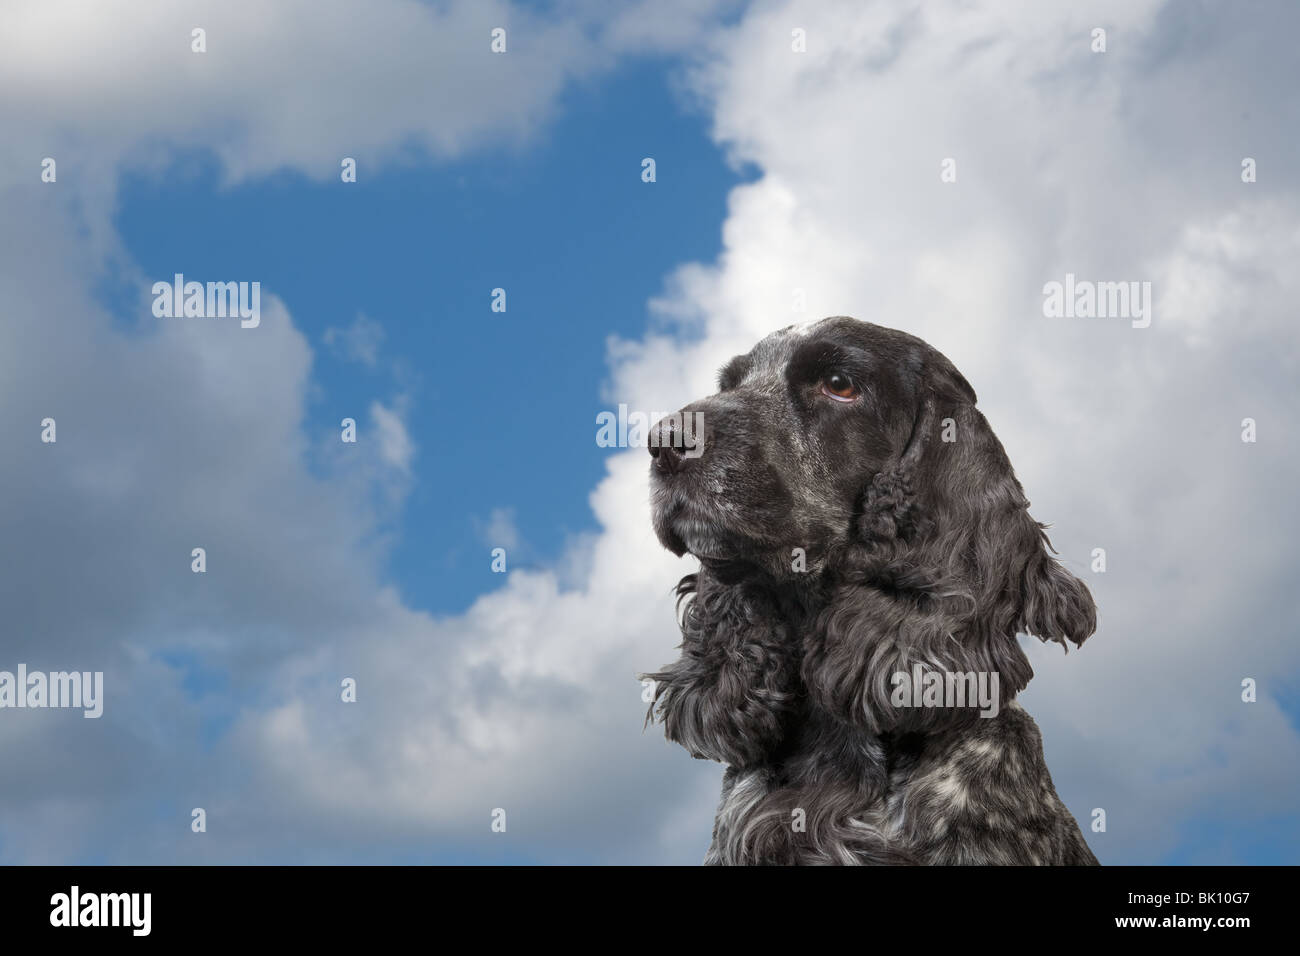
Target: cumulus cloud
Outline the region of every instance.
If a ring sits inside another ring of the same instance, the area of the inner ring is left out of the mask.
[[[700,44],[685,82],[711,112],[719,146],[761,175],[731,194],[719,261],[686,265],[667,280],[644,339],[611,342],[609,394],[637,408],[673,408],[710,389],[717,365],[773,328],[842,312],[923,335],[967,373],[1066,563],[1090,581],[1102,610],[1099,635],[1068,660],[1034,644],[1035,681],[1023,697],[1042,726],[1057,787],[1078,816],[1106,807],[1110,830],[1089,837],[1104,862],[1153,862],[1179,850],[1189,825],[1270,819],[1295,803],[1300,747],[1277,685],[1298,672],[1284,584],[1300,556],[1294,517],[1278,510],[1300,476],[1288,419],[1294,409],[1297,185],[1280,168],[1296,148],[1294,14],[1279,5],[1251,17],[1153,2],[1097,4],[1082,12],[1040,4],[846,4],[755,4],[731,27],[653,23],[651,7],[608,23],[584,3],[554,22],[493,5],[371,4],[364,19],[316,4],[143,10],[133,31],[91,4],[56,28],[52,5],[33,5],[0,40],[0,105],[28,135],[4,140],[5,262],[0,268],[0,438],[10,457],[0,481],[0,533],[24,561],[0,580],[16,660],[105,670],[109,698],[102,721],[0,720],[5,766],[29,768],[0,792],[0,852],[10,861],[79,860],[90,850],[117,862],[474,858],[695,862],[706,847],[720,771],[639,730],[645,707],[635,673],[671,660],[677,643],[669,587],[690,565],[663,553],[647,527],[644,452],[617,453],[589,499],[601,533],[580,541],[552,568],[516,571],[462,615],[440,619],[409,609],[383,581],[369,518],[346,483],[310,475],[302,421],[312,356],[286,304],[272,299],[257,333],[177,322],[139,336],[115,330],[77,256],[110,256],[112,178],[124,165],[162,164],[173,151],[212,145],[232,182],[285,167],[314,178],[336,175],[335,153],[381,165],[534,135],[566,78],[603,64],[582,42],[596,30],[616,51]],[[1043,317],[1042,285],[1069,272],[1104,280],[1150,280],[1157,296],[1153,324]],[[54,200],[13,183],[34,155],[91,142],[103,171],[77,187],[85,202]],[[372,404],[378,461],[420,477],[400,413]],[[501,63],[479,55],[499,18],[518,45]],[[188,839],[190,807],[209,809],[209,839]],[[189,29],[208,26],[209,60],[190,59]],[[58,445],[37,444],[32,422],[58,417]],[[508,809],[509,840],[489,833],[492,808]],[[1260,157],[1261,182],[1241,183],[1239,160]],[[1260,679],[1260,704],[1240,704],[1239,681]],[[341,678],[357,679],[358,704],[337,705]],[[208,548],[207,575],[188,571],[194,545]],[[1259,443],[1239,441],[1241,418],[1260,421]],[[1108,53],[1088,49],[1095,25],[1110,30]],[[1095,547],[1107,550],[1106,574],[1089,571]],[[793,28],[807,30],[807,53],[790,50]],[[939,180],[945,158],[956,159],[957,182]]]
[[[546,20],[502,2],[431,4],[386,0],[368,5],[364,17],[346,5],[296,0],[268,5],[204,1],[180,4],[151,0],[116,9],[95,3],[58,0],[12,11],[0,42],[0,79],[4,108],[35,135],[6,151],[57,150],[80,142],[94,142],[99,165],[131,161],[155,168],[183,149],[214,148],[230,182],[284,168],[319,179],[339,176],[340,160],[349,155],[365,165],[397,160],[407,148],[445,157],[486,142],[517,142],[530,137],[551,114],[554,98],[568,77],[595,64],[580,52],[585,42],[581,24],[570,20]],[[494,56],[489,49],[492,28],[507,28],[508,53]],[[191,52],[192,30],[205,30],[205,53]]]

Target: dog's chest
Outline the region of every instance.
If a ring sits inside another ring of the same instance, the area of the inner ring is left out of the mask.
[[[962,762],[944,748],[930,748],[925,752],[882,749],[858,754],[863,759],[828,761],[822,751],[795,754],[778,766],[727,770],[708,862],[727,863],[763,861],[828,864],[914,862],[933,857],[935,845],[943,842],[955,819],[976,807],[978,790]],[[959,754],[985,745],[968,741],[958,748]]]

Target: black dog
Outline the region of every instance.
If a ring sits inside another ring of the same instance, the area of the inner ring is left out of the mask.
[[[658,422],[651,435],[654,526],[661,543],[678,555],[690,551],[701,565],[677,587],[683,639],[681,658],[657,674],[652,716],[691,754],[728,764],[707,863],[1096,864],[1096,859],[1052,786],[1037,726],[1014,699],[1033,674],[1015,634],[1079,645],[1095,630],[1095,606],[1085,585],[1058,565],[1000,443],[975,405],[975,392],[947,358],[915,336],[842,317],[777,332],[721,370],[718,393]]]

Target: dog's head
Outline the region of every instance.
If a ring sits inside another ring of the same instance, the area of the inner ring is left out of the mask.
[[[652,430],[650,444],[655,529],[662,543],[677,555],[689,551],[706,564],[748,563],[777,577],[795,573],[793,548],[802,548],[808,569],[820,569],[854,536],[864,497],[875,478],[889,473],[923,448],[927,402],[973,403],[975,394],[945,359],[913,336],[844,317],[775,332],[746,354],[733,358],[720,372],[718,393],[665,418]]]
[[[654,527],[665,548],[699,557],[704,573],[761,579],[780,586],[811,575],[842,594],[832,612],[844,615],[848,605],[876,599],[870,611],[895,620],[901,656],[935,665],[961,663],[940,646],[945,640],[996,658],[1005,651],[1011,695],[1028,681],[1029,669],[1013,639],[1017,631],[1059,642],[1082,643],[1095,629],[1095,608],[1086,587],[1052,558],[1042,526],[1029,516],[1027,502],[1002,446],[977,408],[974,390],[946,357],[913,335],[839,316],[774,333],[721,369],[718,393],[660,421],[650,435]],[[924,620],[923,634],[900,633]]]

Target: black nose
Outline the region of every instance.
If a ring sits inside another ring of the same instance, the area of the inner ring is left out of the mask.
[[[661,420],[651,428],[647,443],[649,452],[654,460],[652,466],[662,474],[669,475],[679,472],[686,466],[688,459],[682,454],[683,438],[679,422],[675,421],[672,415]]]

